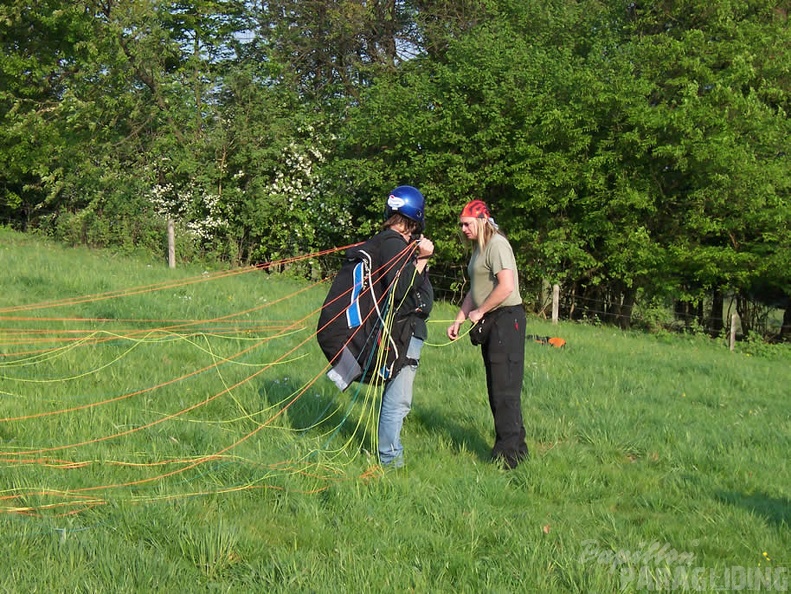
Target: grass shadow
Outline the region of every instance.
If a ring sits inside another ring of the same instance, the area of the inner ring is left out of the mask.
[[[748,494],[730,491],[721,491],[716,494],[716,498],[720,501],[746,509],[764,518],[771,524],[788,528],[791,524],[791,501],[786,498],[781,498],[773,497],[763,493],[756,493]]]
[[[297,381],[286,378],[262,382],[259,387],[259,395],[264,406],[272,409],[271,415],[282,415],[284,423],[301,435],[325,435],[328,441],[340,440],[343,444],[348,441],[357,446],[364,448],[371,443],[371,437],[361,420],[362,408],[359,402],[358,391],[367,389],[354,382],[343,394],[328,383],[324,385],[323,381],[300,394],[304,386]]]
[[[458,423],[449,417],[446,409],[420,407],[411,409],[410,415],[428,433],[449,437],[455,451],[459,452],[464,450],[474,453],[481,461],[488,462],[491,458],[491,445],[483,438],[479,432],[467,426]]]

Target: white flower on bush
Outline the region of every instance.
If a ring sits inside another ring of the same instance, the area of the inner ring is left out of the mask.
[[[180,218],[185,214],[187,206],[181,198],[180,193],[175,190],[173,184],[168,183],[154,185],[149,192],[149,199],[158,215],[166,218],[173,217]]]
[[[209,240],[213,239],[220,230],[227,228],[228,224],[227,220],[223,217],[221,199],[218,194],[202,193],[195,196],[192,202],[195,211],[193,216],[187,223],[188,230],[202,239]]]
[[[177,189],[172,183],[155,184],[149,192],[149,199],[158,214],[165,218],[173,218],[185,224],[188,231],[192,234],[204,240],[211,240],[216,236],[217,232],[228,227],[228,223],[224,216],[220,195],[204,192],[191,183]]]

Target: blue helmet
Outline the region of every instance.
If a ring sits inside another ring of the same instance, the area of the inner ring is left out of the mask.
[[[397,213],[402,215],[407,218],[418,223],[420,229],[424,229],[425,219],[425,199],[421,192],[414,187],[407,185],[403,185],[398,187],[391,191],[386,204],[385,215],[385,221],[393,215]]]

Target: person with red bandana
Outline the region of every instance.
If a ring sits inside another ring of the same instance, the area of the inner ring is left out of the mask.
[[[495,441],[491,454],[492,460],[506,469],[513,469],[528,456],[521,407],[521,394],[524,371],[525,330],[526,316],[519,288],[518,274],[512,247],[494,221],[486,204],[480,200],[473,200],[464,206],[459,221],[462,234],[472,246],[472,253],[468,266],[470,288],[453,323],[446,331],[451,340],[458,339],[460,326],[468,319],[474,324],[470,334],[472,343],[480,346],[485,369],[489,402],[494,421]]]

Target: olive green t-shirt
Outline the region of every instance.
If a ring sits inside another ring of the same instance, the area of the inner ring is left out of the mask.
[[[482,252],[476,247],[473,252],[467,269],[471,280],[471,295],[475,308],[479,308],[497,284],[496,274],[505,269],[512,270],[514,275],[514,291],[498,307],[516,306],[522,304],[519,288],[518,275],[513,251],[507,239],[502,235],[498,233],[491,238]]]

